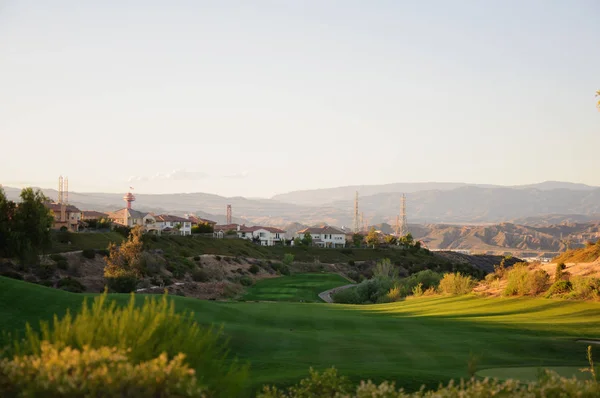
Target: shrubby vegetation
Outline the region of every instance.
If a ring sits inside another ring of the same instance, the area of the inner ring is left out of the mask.
[[[336,368],[331,368],[320,373],[310,368],[308,377],[302,380],[296,385],[286,389],[279,389],[273,386],[266,386],[257,398],[328,398],[332,397],[345,398],[429,398],[454,397],[458,398],[493,397],[575,397],[590,398],[600,396],[600,383],[594,380],[581,381],[574,378],[570,379],[564,378],[553,372],[549,371],[542,372],[537,382],[525,383],[515,380],[500,381],[488,379],[481,380],[474,378],[456,383],[451,380],[446,387],[442,385],[434,390],[427,390],[423,389],[412,393],[397,388],[394,383],[384,382],[378,385],[368,381],[363,381],[357,386],[352,386],[346,378],[338,374]]]
[[[355,304],[369,304],[390,302],[402,299],[410,295],[419,296],[441,293],[450,294],[466,294],[472,291],[476,281],[469,276],[464,276],[459,273],[444,274],[430,270],[423,270],[404,278],[399,277],[398,267],[394,266],[389,260],[385,259],[376,264],[372,279],[364,280],[355,287],[341,290],[333,295],[334,301],[338,303]],[[446,280],[440,291],[438,287],[444,278]]]
[[[512,268],[508,269],[505,273],[508,283],[503,293],[505,296],[522,295],[537,295],[547,290],[549,286],[550,278],[547,272],[541,270],[529,271],[529,267],[527,263],[517,263]]]
[[[119,307],[114,301],[108,302],[106,293],[95,298],[91,307],[85,301],[79,314],[73,317],[69,312],[61,319],[56,317],[52,323],[40,322],[39,332],[27,325],[25,337],[6,349],[3,355],[13,359],[13,365],[20,363],[28,364],[32,358],[24,360],[24,356],[40,357],[46,355],[57,357],[71,353],[68,348],[80,351],[79,357],[82,361],[86,358],[95,357],[99,361],[105,361],[112,370],[110,357],[126,355],[126,365],[134,372],[139,365],[139,370],[155,372],[157,377],[166,377],[170,371],[168,367],[163,369],[165,373],[161,376],[153,366],[173,361],[171,367],[185,369],[182,359],[178,359],[180,354],[185,354],[185,364],[196,370],[196,377],[199,384],[207,389],[209,396],[235,397],[243,391],[249,368],[229,359],[226,344],[222,342],[221,331],[210,328],[202,328],[194,320],[192,314],[177,314],[173,303],[165,294],[160,301],[146,297],[143,306],[136,307],[134,294],[126,307]],[[30,368],[25,376],[16,374],[10,388],[15,388],[26,379],[39,375],[50,374],[51,370]],[[80,363],[72,362],[73,370],[84,366]],[[156,357],[163,352],[165,357]]]

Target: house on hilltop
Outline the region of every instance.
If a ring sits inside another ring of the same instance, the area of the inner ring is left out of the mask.
[[[54,220],[52,228],[58,230],[65,229],[71,232],[78,232],[82,224],[82,213],[76,206],[57,203],[45,203],[45,206],[53,213]]]
[[[159,215],[155,217],[155,221],[156,225],[161,232],[172,233],[179,234],[184,236],[191,235],[192,222],[188,219],[181,217],[169,215]]]
[[[330,226],[323,226],[321,227],[311,227],[301,230],[296,233],[296,237],[302,239],[306,233],[311,234],[313,245],[321,247],[335,248],[336,247],[344,247],[346,243],[346,232]]]
[[[254,240],[258,240],[262,246],[274,246],[272,245],[283,243],[285,239],[284,235],[286,231],[273,227],[256,226],[248,227],[244,226],[240,226],[237,230],[237,236],[243,239]]]

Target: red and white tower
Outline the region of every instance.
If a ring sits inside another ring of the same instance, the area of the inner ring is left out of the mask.
[[[125,200],[127,204],[127,209],[131,209],[131,203],[136,200],[135,196],[130,192],[128,192],[123,198],[124,202]]]

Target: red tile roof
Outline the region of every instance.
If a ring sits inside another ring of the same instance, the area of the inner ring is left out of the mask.
[[[165,214],[161,215],[155,216],[156,221],[159,222],[177,222],[181,223],[186,222],[191,222],[191,220],[181,217],[170,215]]]

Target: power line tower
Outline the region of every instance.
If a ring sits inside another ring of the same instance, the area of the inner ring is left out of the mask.
[[[58,183],[59,183],[58,194],[58,198],[57,203],[62,204],[63,202],[63,192],[64,180],[62,176],[62,174],[59,178]]]
[[[408,234],[408,226],[406,212],[406,198],[405,194],[402,195],[401,204],[401,209],[399,231],[399,236],[404,236]]]
[[[354,213],[354,222],[353,229],[355,234],[359,233],[359,228],[360,230],[359,223],[359,216],[358,197],[358,192],[357,190],[355,194]]]
[[[362,232],[366,232],[366,229],[364,217],[364,212],[361,212],[360,215],[360,220],[361,228]]]
[[[69,196],[68,181],[68,177],[65,177],[64,180],[64,202],[67,206],[69,203]]]
[[[400,226],[399,215],[396,216],[395,229],[395,235],[398,236],[399,236],[400,230]]]
[[[226,223],[229,224],[227,225],[232,224],[232,208],[231,204],[228,204],[227,206],[227,210]]]

